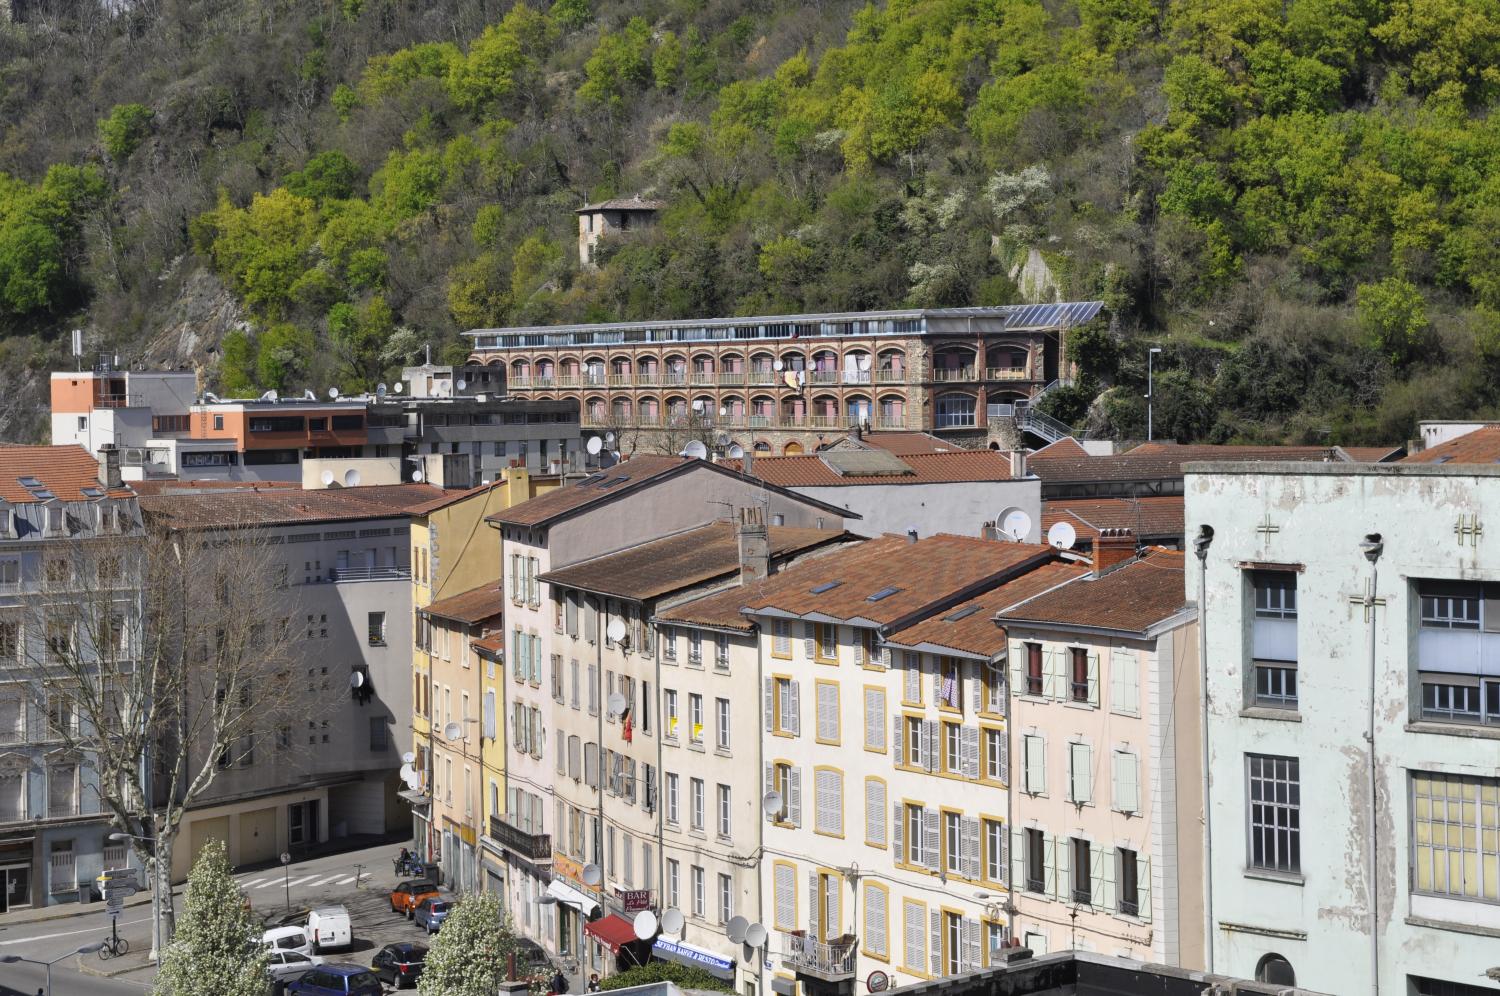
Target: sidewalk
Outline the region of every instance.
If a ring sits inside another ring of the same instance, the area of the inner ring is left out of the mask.
[[[0,914],[0,926],[20,925],[43,922],[103,912],[106,904],[101,900],[82,904],[74,902],[17,911]],[[150,890],[141,890],[124,901],[124,909],[151,904],[151,894]],[[174,889],[174,896],[181,896],[181,887]]]

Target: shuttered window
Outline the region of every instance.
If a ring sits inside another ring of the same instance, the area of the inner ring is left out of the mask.
[[[1139,777],[1139,758],[1134,752],[1121,750],[1113,751],[1112,808],[1123,813],[1137,813],[1140,808]]]
[[[839,706],[839,685],[831,682],[818,681],[816,685],[817,713],[817,742],[828,744],[838,744],[840,739]]]
[[[843,773],[830,769],[817,769],[815,773],[815,830],[819,833],[842,836],[843,830],[842,790],[843,786]]]
[[[888,941],[888,892],[877,883],[866,882],[864,893],[864,949],[867,954],[882,958],[889,958]]]
[[[866,826],[865,832],[866,842],[873,845],[884,847],[886,843],[886,816],[887,794],[885,782],[878,778],[870,777],[865,780]]]
[[[1038,795],[1046,794],[1045,739],[1036,735],[1024,735],[1023,740],[1024,790],[1027,794]]]
[[[884,689],[867,687],[864,691],[864,744],[867,749],[882,752],[886,751],[886,699]]]
[[[1111,694],[1110,709],[1115,713],[1133,716],[1139,716],[1139,663],[1137,653],[1132,650],[1115,650],[1111,652],[1110,664]]]
[[[772,623],[773,637],[772,654],[778,657],[791,658],[791,624],[789,620],[777,619]]]
[[[927,936],[926,909],[922,903],[911,900],[905,900],[903,906],[904,947],[903,960],[904,965],[909,972],[924,974],[928,972],[927,957]]]
[[[777,864],[774,869],[775,925],[778,930],[797,930],[795,893],[796,885],[796,872],[793,866],[786,864]]]
[[[1092,751],[1090,745],[1078,743],[1069,743],[1069,767],[1070,778],[1069,801],[1076,803],[1092,803]]]

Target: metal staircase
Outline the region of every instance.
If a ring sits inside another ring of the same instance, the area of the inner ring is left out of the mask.
[[[1050,392],[1063,384],[1060,380],[1053,380],[1023,405],[1017,404],[1014,417],[1017,430],[1028,432],[1050,444],[1066,437],[1074,435],[1073,429],[1061,421],[1036,410],[1035,405]]]

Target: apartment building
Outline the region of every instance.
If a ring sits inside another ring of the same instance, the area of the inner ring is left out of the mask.
[[[219,770],[211,787],[185,815],[172,875],[184,877],[206,839],[223,839],[232,865],[272,860],[284,850],[296,854],[326,840],[357,835],[381,835],[406,827],[409,809],[397,799],[404,728],[413,712],[411,578],[409,555],[409,509],[443,496],[439,489],[423,484],[319,490],[162,488],[138,500],[149,522],[189,541],[225,529],[252,530],[280,581],[295,594],[297,610],[287,622],[296,638],[298,662],[293,679],[306,685],[306,717],[279,731],[276,741],[240,753]]]
[[[1094,565],[1029,598],[1004,607],[993,618],[1008,634],[1011,690],[1010,729],[1017,774],[1012,793],[1011,848],[1015,939],[1032,951],[1082,950],[1189,968],[1202,968],[1202,805],[1198,707],[1199,669],[1195,609],[1184,600],[1182,553],[1150,548],[1137,557],[1135,539],[1128,530],[1104,530],[1096,539]]]
[[[1500,530],[1485,527],[1500,504],[1500,468],[1455,462],[1438,465],[1189,464],[1186,478],[1187,530],[1202,537],[1203,560],[1186,571],[1186,598],[1206,587],[1202,616],[1208,652],[1208,754],[1211,779],[1209,842],[1211,969],[1279,984],[1339,993],[1474,994],[1495,992],[1500,953],[1500,754],[1496,749],[1500,702],[1494,591],[1500,580]]]
[[[652,631],[646,622],[656,597],[738,571],[733,541],[708,544],[708,534],[688,537],[675,560],[656,548],[625,566],[599,559],[701,529],[741,508],[759,508],[772,529],[842,531],[841,510],[703,461],[676,457],[640,457],[489,517],[501,530],[504,545],[509,676],[503,698],[511,733],[506,764],[507,807],[499,841],[509,857],[504,872],[509,903],[520,909],[543,903],[533,935],[560,958],[585,956],[583,924],[605,910],[617,914],[646,900],[660,910],[659,896],[632,895],[660,882],[662,857],[654,841],[635,836],[653,825],[644,807],[656,804],[647,767],[661,765],[648,746],[660,732],[660,703],[654,701],[655,663]],[[703,544],[724,552],[693,566]],[[606,855],[611,839],[618,849],[613,864]],[[588,864],[600,868],[600,880],[584,872]],[[634,846],[620,847],[628,831]]]
[[[465,333],[474,341],[469,361],[503,370],[509,394],[522,398],[574,400],[579,406],[585,428],[613,434],[615,447],[623,451],[676,452],[690,437],[736,445],[756,453],[791,455],[810,452],[842,438],[856,426],[927,431],[980,446],[990,438],[989,418],[1007,419],[1051,382],[1069,376],[1064,331],[1096,318],[1102,302],[1058,304],[751,317],[524,328],[478,329]]]
[[[87,721],[52,680],[54,642],[70,645],[85,635],[71,630],[75,620],[106,598],[120,615],[120,644],[98,652],[100,666],[129,666],[141,612],[139,578],[122,577],[114,594],[81,577],[75,566],[101,562],[88,549],[109,549],[144,541],[137,498],[121,481],[116,451],[106,445],[99,460],[78,446],[0,446],[0,912],[69,902],[105,868],[125,868],[133,862],[125,846],[108,841],[109,818],[101,805],[97,766],[63,742],[62,731]]]
[[[978,969],[1007,938],[1008,763],[1006,753],[1005,638],[988,617],[1001,606],[1070,576],[1062,554],[1050,547],[944,535],[921,539],[888,535],[796,564],[765,581],[704,599],[689,608],[702,617],[735,606],[753,623],[761,662],[763,855],[760,865],[764,925],[771,933],[769,987],[777,992],[850,993],[857,980],[878,969],[895,985]]]

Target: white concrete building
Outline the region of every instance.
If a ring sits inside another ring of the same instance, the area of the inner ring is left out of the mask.
[[[1204,564],[1210,776],[1210,970],[1341,994],[1471,994],[1497,991],[1485,973],[1500,964],[1500,634],[1500,529],[1487,520],[1500,511],[1500,468],[1488,466],[1258,464],[1190,464],[1186,469],[1186,521],[1189,538],[1205,526],[1213,529]],[[1196,600],[1201,573],[1190,560],[1185,595]]]

